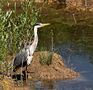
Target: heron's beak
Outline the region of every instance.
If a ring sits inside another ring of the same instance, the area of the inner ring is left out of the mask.
[[[46,24],[42,24],[42,28],[43,27],[51,24],[49,23],[44,23]]]

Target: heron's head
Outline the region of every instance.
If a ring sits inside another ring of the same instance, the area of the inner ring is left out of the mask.
[[[51,24],[49,23],[36,23],[34,26],[34,28],[40,28]]]

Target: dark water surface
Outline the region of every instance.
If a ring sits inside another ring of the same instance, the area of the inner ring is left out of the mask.
[[[77,78],[73,80],[67,80],[49,81],[51,82],[47,81],[42,82],[40,81],[35,81],[34,84],[34,89],[32,90],[93,90],[93,64],[90,63],[91,60],[90,55],[92,58],[93,52],[93,20],[89,19],[92,21],[91,24],[92,25],[84,24],[88,22],[89,24],[89,21],[81,23],[76,25],[72,25],[71,21],[71,19],[73,23],[74,21],[71,15],[67,16],[64,15],[64,12],[62,15],[61,11],[58,15],[60,16],[57,16],[57,13],[52,13],[48,12],[49,16],[46,16],[47,14],[46,10],[45,13],[46,11],[45,15],[40,19],[45,19],[42,21],[51,22],[51,25],[49,27],[43,28],[48,30],[40,31],[38,32],[39,36],[39,41],[38,48],[39,46],[38,50],[51,50],[51,48],[55,48],[53,50],[61,55],[65,62],[66,67],[72,68],[74,70],[80,73],[80,77]],[[63,20],[66,19],[67,19],[67,21]],[[71,18],[68,17],[71,16]],[[77,20],[79,19],[77,18],[76,18]],[[82,21],[82,19],[79,20]],[[69,22],[68,24],[66,23]],[[85,53],[88,52],[90,53]],[[19,7],[20,9],[20,6]],[[81,15],[80,16],[81,18]]]
[[[48,82],[46,80],[46,84],[45,82],[38,81],[34,82],[35,84],[35,90],[93,90],[93,66],[90,62],[90,58],[89,55],[86,54],[81,52],[82,51],[76,51],[72,50],[72,47],[75,47],[71,44],[63,44],[61,46],[61,44],[56,47],[54,48],[56,49],[60,52],[58,52],[64,59],[66,67],[72,68],[74,70],[80,73],[80,77],[77,78],[73,80],[62,80],[54,81],[56,80]]]
[[[51,33],[51,29],[47,31],[41,32],[40,31],[39,40],[39,50],[40,48],[40,47],[44,46],[43,49],[51,50],[52,44],[52,40],[53,42],[53,50],[61,55],[65,62],[66,67],[72,68],[74,70],[80,73],[80,77],[77,78],[73,80],[63,80],[47,82],[46,80],[46,83],[39,81],[35,82],[35,90],[93,90],[93,64],[90,63],[91,60],[90,55],[92,58],[92,52],[93,48],[91,47],[93,43],[92,42],[93,39],[92,34],[91,36],[93,30],[88,28],[87,26],[87,29],[85,25],[84,27],[82,26],[70,27],[70,28],[66,25],[64,30],[63,31],[63,27],[57,30],[57,28],[53,27],[55,28],[49,27],[53,29],[54,31],[52,32],[53,34],[53,38],[51,34]],[[88,52],[89,50],[89,53],[86,53],[86,51]],[[50,28],[45,28],[48,29]]]
[[[79,77],[74,80],[58,81],[56,82],[57,88],[56,90],[93,90],[93,66],[90,62],[89,64],[89,59],[90,59],[88,55],[81,53],[72,53],[74,52],[71,53],[65,49],[69,46],[66,47],[66,44],[61,50],[61,54],[64,58],[65,62],[66,60],[66,65],[70,67],[76,71],[78,71],[80,73],[80,77]]]

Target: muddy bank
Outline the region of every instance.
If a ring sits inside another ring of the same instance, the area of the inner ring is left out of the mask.
[[[28,72],[29,72],[28,76],[29,74],[28,78],[34,80],[69,80],[74,79],[79,76],[79,73],[72,70],[72,69],[65,67],[64,62],[64,61],[61,56],[55,53],[53,53],[52,58],[52,64],[48,65],[44,64],[45,65],[40,64],[40,55],[43,54],[46,58],[49,52],[45,51],[41,51],[43,52],[35,52],[34,55],[31,65],[28,66],[27,71]],[[21,70],[19,70],[21,69],[17,70],[17,73],[20,73]]]
[[[28,74],[28,78],[27,83],[29,83],[32,79],[32,81],[37,80],[45,81],[46,83],[46,81],[59,80],[71,80],[77,78],[79,75],[79,73],[72,70],[72,69],[65,67],[64,62],[64,61],[61,56],[55,53],[53,53],[52,58],[52,64],[48,65],[44,64],[42,65],[40,62],[40,55],[42,55],[42,54],[46,57],[47,57],[49,52],[45,51],[41,51],[43,52],[35,52],[34,55],[33,60],[31,64],[31,65],[28,66],[27,70]],[[0,90],[4,89],[5,90],[15,89],[20,90],[24,90],[22,89],[26,90],[29,90],[31,87],[26,84],[23,84],[23,86],[16,86],[15,82],[10,77],[6,77],[5,75],[4,79],[0,80],[0,86],[1,86],[0,88],[3,88]],[[15,72],[18,73],[20,74],[21,73],[21,69],[19,69]],[[25,68],[22,69],[25,70]]]

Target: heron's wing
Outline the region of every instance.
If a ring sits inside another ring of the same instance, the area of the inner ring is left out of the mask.
[[[21,52],[23,53],[18,53],[15,58],[13,64],[14,68],[15,67],[21,66],[25,61],[26,63],[27,57],[27,53],[25,52]]]

